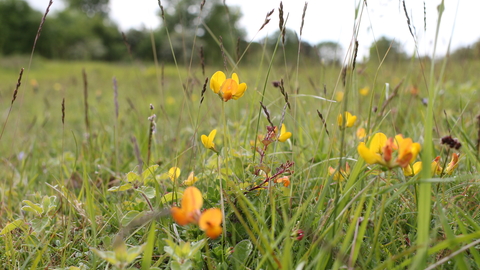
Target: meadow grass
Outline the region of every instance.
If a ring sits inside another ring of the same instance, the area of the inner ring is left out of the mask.
[[[473,79],[480,63],[430,62],[415,58],[402,62],[358,62],[351,50],[345,67],[300,59],[285,59],[280,36],[276,52],[265,51],[258,63],[235,63],[225,59],[231,76],[232,68],[248,87],[243,97],[225,102],[208,88],[213,74],[224,69],[223,64],[206,66],[205,77],[199,64],[188,67],[139,63],[60,62],[34,58],[30,69],[26,70],[7,121],[7,113],[20,69],[30,59],[19,57],[4,58],[0,67],[0,91],[5,127],[0,146],[2,157],[0,176],[0,268],[5,269],[108,269],[113,268],[172,269],[356,269],[471,269],[480,267],[479,241],[480,233],[478,200],[479,130],[477,84]],[[424,171],[411,177],[399,167],[370,164],[359,155],[358,146],[369,141],[379,131],[390,137],[400,134],[422,144],[422,150],[412,163],[423,159]],[[180,226],[170,216],[170,207],[181,205],[190,172],[199,180],[193,184],[202,194],[204,202],[202,209],[221,208],[223,231],[217,239],[211,239],[195,224]],[[207,135],[214,129],[218,130],[214,142],[216,152],[203,146],[200,135]],[[446,170],[453,153],[461,154],[458,165],[449,175]],[[358,117],[352,125],[337,118],[346,111]],[[282,122],[292,136],[283,142],[278,139]],[[436,156],[442,169],[436,176],[430,164]],[[462,147],[445,145],[446,135],[456,139]],[[356,134],[361,127],[366,130],[366,138]],[[174,167],[179,168],[179,176],[171,173]]]

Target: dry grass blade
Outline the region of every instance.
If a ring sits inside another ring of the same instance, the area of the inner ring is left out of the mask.
[[[306,12],[308,5],[308,4],[309,3],[305,2],[303,11],[302,16],[302,18],[300,30],[300,36],[302,36],[304,24],[304,20],[305,18]]]
[[[263,29],[270,21],[270,16],[273,14],[274,10],[273,8],[271,11],[267,13],[265,18],[264,22],[260,28],[259,31]]]
[[[2,130],[0,134],[0,141],[3,136],[4,130],[5,132],[6,125],[8,121],[12,108],[17,96],[20,85],[21,87],[21,82],[24,70],[24,68],[21,68],[17,82],[15,90],[14,90],[10,106],[6,119],[3,126]]]

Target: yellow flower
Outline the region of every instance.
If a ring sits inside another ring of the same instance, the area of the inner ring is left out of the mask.
[[[335,100],[338,102],[341,102],[342,101],[344,96],[344,92],[340,91],[336,92],[335,96]]]
[[[246,83],[239,83],[239,79],[237,74],[235,73],[232,74],[232,78],[227,79],[225,74],[221,71],[217,71],[212,77],[210,81],[210,88],[223,99],[224,103],[231,99],[236,100],[243,96],[245,91],[246,91],[247,87]]]
[[[366,132],[365,128],[358,128],[356,132],[356,135],[358,139],[362,139],[366,136]]]
[[[371,89],[367,86],[362,88],[359,90],[359,93],[364,96],[367,96],[370,90]]]
[[[172,182],[176,180],[180,175],[181,172],[180,168],[176,167],[173,167],[169,169],[168,176],[171,180]]]
[[[345,112],[345,126],[348,127],[352,127],[355,123],[357,119],[357,116],[352,115],[350,112]],[[339,114],[337,118],[338,125],[341,127],[343,127],[344,121],[343,123],[343,118],[342,114]]]
[[[330,166],[329,165],[328,171],[329,169],[329,175],[333,175],[333,180],[338,181],[342,181],[346,179],[349,176],[351,169],[348,163],[346,163],[345,166],[345,168],[340,168],[340,170],[338,171],[334,168]]]
[[[283,123],[280,130],[280,136],[278,137],[278,141],[283,142],[284,142],[289,139],[292,135],[292,133],[291,132],[287,132],[286,129],[286,127]]]
[[[222,214],[221,210],[214,208],[209,209],[201,213],[200,210],[203,204],[203,198],[201,192],[195,187],[189,187],[184,191],[181,203],[181,208],[175,206],[171,208],[171,213],[176,223],[182,226],[192,223],[198,224],[201,229],[206,232],[208,237],[214,239],[220,235],[222,231],[221,223],[222,221]]]
[[[380,164],[390,169],[399,166],[404,168],[414,161],[421,148],[420,143],[413,143],[412,138],[405,138],[400,134],[392,138],[387,138],[385,134],[381,133],[377,133],[371,138],[369,147],[366,146],[364,142],[361,142],[357,148],[359,155],[369,164]],[[398,153],[396,159],[392,157],[394,152]]]
[[[193,184],[199,180],[198,178],[194,176],[194,172],[192,171],[189,175],[187,179],[183,181],[183,184],[188,186],[192,186]]]
[[[403,168],[403,173],[404,171],[405,176],[413,176],[418,174],[422,169],[422,163],[420,160],[412,165],[406,166],[408,167]]]
[[[208,137],[205,135],[201,135],[201,139],[202,143],[203,144],[205,148],[209,149],[215,152],[217,152],[216,148],[215,147],[215,143],[214,145],[213,141],[216,135],[217,130],[215,129],[213,130],[212,130],[208,136]]]
[[[216,239],[222,232],[221,221],[222,223],[222,213],[220,209],[215,208],[211,208],[203,212],[199,220],[199,226],[201,230],[205,231],[206,235],[210,238],[212,239]]]

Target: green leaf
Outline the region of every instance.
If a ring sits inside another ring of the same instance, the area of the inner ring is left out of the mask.
[[[129,263],[133,262],[143,251],[145,248],[146,244],[142,244],[144,245],[136,246],[135,246],[127,250],[127,253],[126,262]]]
[[[176,192],[171,192],[167,193],[161,198],[161,202],[165,204],[167,204],[171,202],[175,199],[182,198],[183,194],[183,193],[178,191]]]
[[[128,190],[133,188],[133,185],[129,183],[119,186],[116,186],[109,189],[108,190],[108,191],[113,192],[123,191]]]
[[[45,216],[45,217],[33,219],[31,222],[31,225],[34,231],[38,233],[42,232],[49,224],[50,223],[50,219],[49,218]]]
[[[40,215],[42,214],[44,210],[43,209],[39,204],[36,204],[28,200],[23,200],[22,203],[27,205],[21,208],[22,210],[34,213]]]
[[[14,221],[10,223],[9,223],[0,231],[0,235],[3,235],[14,230],[14,229],[22,227],[26,224],[25,223],[22,219],[18,219]]]
[[[253,249],[253,245],[250,240],[242,240],[234,247],[234,251],[232,255],[231,256],[232,262],[236,267],[237,268],[244,268],[246,262]]]
[[[135,210],[131,210],[133,211],[130,211],[122,217],[121,222],[122,226],[126,226],[135,219],[144,215],[144,214],[145,213],[141,212]]]
[[[130,182],[137,181],[142,181],[141,176],[136,173],[132,171],[127,174],[127,182],[132,183]]]
[[[109,263],[113,265],[117,265],[121,262],[120,261],[116,259],[115,253],[112,251],[102,251],[94,248],[90,248],[90,250],[98,256],[103,259]]]
[[[144,170],[142,174],[142,178],[140,178],[144,181],[151,175],[156,171],[159,166],[160,165],[153,165]]]
[[[147,186],[143,186],[136,191],[139,191],[143,193],[150,199],[154,198],[156,195],[156,191],[153,187]]]

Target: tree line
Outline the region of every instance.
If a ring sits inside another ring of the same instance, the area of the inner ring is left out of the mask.
[[[242,15],[238,7],[227,6],[220,0],[201,1],[195,0],[163,0],[164,7],[158,10],[163,22],[157,29],[130,29],[122,34],[118,26],[109,16],[109,0],[64,0],[66,8],[48,15],[35,50],[36,54],[49,59],[119,61],[131,58],[149,61],[155,56],[163,62],[174,62],[173,54],[179,64],[188,64],[191,59],[213,63],[222,63],[225,56],[237,60],[242,57],[243,61],[258,60],[265,49],[273,51],[281,31],[273,34],[266,44],[254,42],[249,44],[245,39],[246,33],[239,24]],[[30,54],[43,13],[32,8],[23,0],[0,0],[0,55]],[[301,56],[305,59],[340,64],[345,52],[339,43],[329,41],[313,45],[306,42],[301,43]],[[370,47],[370,60],[380,60],[388,50],[387,61],[400,61],[408,58],[399,43],[383,37]],[[298,51],[299,40],[295,32],[287,29],[284,43],[280,43],[288,59],[295,61]],[[478,42],[472,46],[458,49],[450,55],[459,59],[467,59],[480,56],[480,43]],[[242,55],[248,45],[246,54]]]

